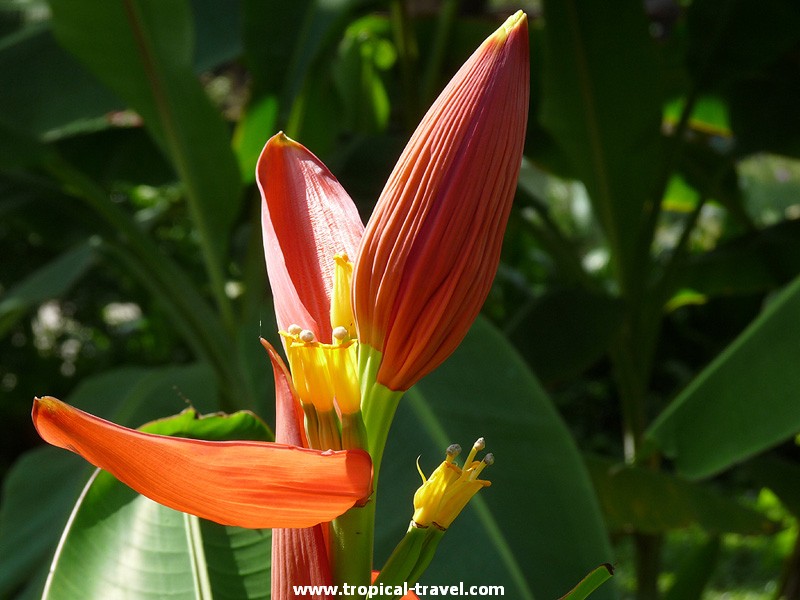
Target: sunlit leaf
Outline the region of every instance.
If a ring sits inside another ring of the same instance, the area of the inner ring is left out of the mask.
[[[598,567],[585,576],[576,587],[572,589],[569,593],[563,596],[561,600],[583,600],[594,592],[601,585],[613,576],[613,567],[609,564],[605,564]]]
[[[796,367],[800,352],[800,277],[768,303],[761,315],[708,366],[696,378],[657,419],[647,432],[647,437],[674,461],[679,472],[690,478],[708,477],[792,436],[800,429],[800,412],[798,408],[797,391],[800,387],[800,370]]]

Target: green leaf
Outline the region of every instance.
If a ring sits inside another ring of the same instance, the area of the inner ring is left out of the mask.
[[[56,42],[51,31],[45,24],[39,23],[23,28],[11,35],[4,38],[0,44],[0,89],[5,90],[0,96],[0,115],[13,115],[13,123],[19,130],[40,137],[53,134],[70,127],[73,131],[83,129],[95,129],[109,125],[106,114],[123,107],[122,103],[115,95],[105,88]]]
[[[605,354],[622,321],[623,313],[621,304],[611,297],[577,288],[550,291],[539,298],[520,316],[508,328],[510,339],[518,350],[526,359],[540,378],[546,381],[575,374],[593,363]]]
[[[0,120],[0,168],[7,169],[16,169],[40,163],[47,157],[48,149],[29,134],[19,130],[18,125],[9,125],[3,116]],[[0,107],[0,115],[10,113],[4,113]]]
[[[189,438],[222,441],[244,440],[263,441],[273,441],[273,436],[269,427],[256,415],[248,411],[242,411],[229,415],[214,414],[208,415],[201,415],[193,408],[187,408],[177,415],[149,422],[138,429],[155,434]]]
[[[90,467],[78,457],[61,449],[46,447],[27,452],[14,466],[5,480],[0,515],[0,553],[4,558],[0,576],[0,597],[9,597],[13,590],[30,581],[30,587],[37,586],[37,572],[45,571],[55,549],[61,531],[80,492],[91,472]],[[216,381],[208,365],[197,365],[153,369],[130,367],[113,370],[85,379],[67,399],[69,403],[102,417],[127,426],[135,426],[185,407],[187,399],[204,410],[213,410],[216,405]]]
[[[107,473],[98,470],[90,480],[79,499],[55,556],[43,599],[103,599],[122,594],[155,599],[172,596],[184,598],[245,600],[269,598],[271,537],[269,530],[252,530],[223,526],[166,508],[134,492]],[[176,417],[149,424],[143,430],[166,435],[174,434],[205,439],[239,439],[238,432],[249,439],[269,439],[269,430],[252,414],[243,412],[228,416],[210,415],[199,418],[195,410],[189,409]]]
[[[729,137],[731,133],[727,106],[719,97],[712,95],[707,95],[696,98],[689,122],[691,128],[703,133]],[[663,118],[666,123],[675,126],[680,120],[686,102],[686,98],[676,98],[665,105]]]
[[[198,363],[193,365],[157,368],[128,367],[118,368],[84,380],[67,399],[68,403],[103,418],[128,427],[136,427],[167,414],[173,414],[189,404],[201,411],[208,412],[216,409],[218,392],[216,378],[207,364]]]
[[[636,284],[640,268],[641,248],[648,249],[652,231],[644,228],[648,203],[652,204],[661,160],[660,130],[662,106],[661,71],[642,5],[631,3],[611,8],[603,1],[556,0],[544,4],[540,124],[551,136],[570,167],[569,174],[583,180],[589,194],[595,214],[605,233],[620,284],[624,290]],[[631,99],[635,99],[635,109],[631,109]]]
[[[60,297],[68,291],[75,282],[87,272],[94,262],[93,244],[86,242],[66,252],[56,259],[27,276],[23,281],[19,282],[6,292],[0,301],[0,339],[23,314],[44,301]]]
[[[800,427],[797,392],[800,387],[800,370],[796,367],[800,348],[800,276],[767,305],[761,315],[708,366],[696,378],[655,421],[647,432],[647,438],[674,460],[679,472],[689,478],[708,477],[796,434]]]
[[[572,439],[543,389],[504,337],[484,320],[480,318],[460,347],[448,361],[411,390],[400,403],[383,462],[378,503],[378,555],[376,565],[380,565],[404,533],[413,511],[412,498],[421,481],[414,465],[418,456],[423,471],[429,473],[443,458],[447,445],[456,442],[467,448],[478,436],[486,436],[487,450],[495,454],[496,463],[481,474],[493,484],[481,492],[452,524],[422,582],[441,583],[464,581],[466,585],[505,585],[506,595],[521,599],[559,597],[587,572],[612,557],[595,494]],[[614,598],[613,588],[600,591],[597,598]]]
[[[710,251],[690,257],[682,267],[676,283],[679,288],[690,289],[706,296],[759,293],[767,292],[791,280],[800,272],[800,221],[788,220],[733,239]]]
[[[42,447],[28,452],[17,461],[4,480],[0,516],[0,554],[3,558],[3,567],[0,571],[0,597],[9,598],[41,570],[46,568],[53,554],[59,533],[63,528],[71,508],[91,471],[90,466],[74,454],[50,447]]]
[[[685,481],[665,473],[642,468],[625,466],[600,457],[587,457],[586,462],[609,528],[615,531],[634,531],[651,534],[663,533],[697,524],[710,534],[731,533],[758,535],[775,532],[778,528],[777,524],[758,511],[746,507],[707,486]]]
[[[595,591],[601,585],[613,576],[613,567],[609,564],[605,564],[596,568],[584,577],[579,584],[560,600],[583,600]]]
[[[392,67],[396,58],[396,51],[387,38],[391,36],[388,20],[371,17],[365,17],[351,24],[339,45],[337,61],[333,63],[333,74],[338,94],[343,100],[344,124],[349,130],[359,133],[373,134],[384,130],[389,119],[390,105],[388,94],[379,73]]]
[[[194,70],[200,73],[208,71],[235,60],[240,56],[243,50],[242,36],[243,32],[241,0],[226,0],[222,3],[218,0],[190,0],[196,39],[202,41],[194,47]]]
[[[222,294],[221,255],[227,243],[229,230],[239,211],[240,185],[238,170],[230,145],[228,131],[220,115],[210,103],[193,70],[193,51],[194,45],[191,15],[187,1],[131,0],[98,4],[91,0],[51,0],[52,22],[57,39],[78,58],[104,83],[140,114],[149,130],[170,158],[185,187],[190,212],[197,227],[205,261],[216,293]]]

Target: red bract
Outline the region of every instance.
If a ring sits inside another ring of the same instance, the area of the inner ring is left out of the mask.
[[[351,260],[355,257],[364,228],[353,202],[325,165],[304,147],[279,132],[267,142],[258,161],[256,176],[263,199],[262,208],[263,241],[269,279],[272,288],[278,325],[281,330],[287,330],[290,325],[297,324],[314,333],[317,341],[331,343],[330,311],[335,269],[334,255],[347,254]]]
[[[527,18],[520,11],[487,39],[458,72],[422,120],[390,176],[367,227],[355,265],[353,301],[359,340],[383,354],[377,381],[393,390],[405,390],[439,365],[461,342],[484,302],[497,269],[503,235],[513,199],[522,156],[528,108],[529,82]]]

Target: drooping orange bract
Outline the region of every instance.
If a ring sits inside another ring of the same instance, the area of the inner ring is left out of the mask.
[[[366,229],[355,265],[353,303],[360,341],[383,353],[377,381],[393,390],[404,390],[436,367],[455,349],[476,317],[488,293],[499,262],[502,239],[515,192],[523,148],[528,109],[529,75],[527,18],[520,11],[487,39],[461,68],[424,117],[401,156],[384,189]]]
[[[79,410],[51,397],[35,398],[32,415],[34,424],[40,436],[49,443],[75,452],[92,464],[107,471],[138,492],[166,506],[223,524],[249,528],[306,527],[332,520],[371,494],[372,467],[369,455],[359,450],[322,452],[284,444],[248,441],[215,442],[149,434],[119,426]]]

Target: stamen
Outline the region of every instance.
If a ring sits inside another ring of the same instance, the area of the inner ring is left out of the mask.
[[[476,440],[464,464],[465,469],[469,467],[473,461],[477,452],[485,448],[485,440],[482,436]]]
[[[310,343],[315,340],[315,336],[313,332],[309,330],[301,330],[299,335],[300,340],[306,343]]]
[[[459,444],[451,444],[446,450],[446,462],[452,463],[455,458],[461,453],[462,449]]]
[[[330,324],[332,329],[343,327],[348,331],[348,337],[355,338],[355,323],[351,299],[351,289],[353,266],[346,254],[341,253],[334,256],[334,283],[331,297],[330,318]]]
[[[343,326],[336,326],[332,331],[332,337],[337,340],[341,342],[346,340],[349,336],[347,328]]]
[[[287,333],[288,333],[293,336],[297,336],[301,333],[302,329],[302,327],[296,324],[290,324],[287,329]]]
[[[475,469],[471,470],[469,476],[469,480],[474,481],[482,471],[486,467],[492,465],[494,462],[494,457],[492,453],[487,453],[484,457],[479,463]]]

